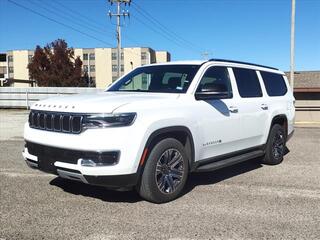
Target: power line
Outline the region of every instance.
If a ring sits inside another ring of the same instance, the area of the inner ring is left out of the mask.
[[[193,46],[194,44],[183,38],[160,22],[145,10],[140,6],[136,3],[133,2],[134,8],[143,15],[146,16],[153,22],[157,24],[166,32],[170,35],[175,36],[175,38],[176,38],[184,42],[185,42],[190,45]]]
[[[171,42],[172,42],[178,46],[184,49],[191,50],[187,48],[185,48],[185,47],[181,45],[182,44],[178,42],[171,38],[165,34],[164,34],[160,31],[152,26],[149,25],[139,18],[135,16],[131,17],[135,19],[143,25],[150,29],[154,32],[160,35],[164,38]]]
[[[38,4],[33,1],[34,0],[29,0],[29,2],[33,4],[38,7],[39,7],[52,14],[70,22],[74,24],[79,26],[80,27],[84,28],[92,32],[94,32],[100,35],[101,35],[105,36],[106,32],[98,30],[89,26],[85,22],[85,25],[78,22],[76,22],[80,20],[79,19],[75,20],[71,16],[60,13],[61,11],[60,9],[56,8],[57,7],[51,5],[51,7],[52,7],[58,11],[55,11],[42,5],[41,4],[42,2],[39,0],[38,1],[40,4]],[[111,36],[110,37],[111,39]]]
[[[74,27],[57,20],[53,18],[46,16],[45,15],[34,10],[21,4],[16,2],[13,0],[6,0],[9,2],[17,6],[33,13],[46,19],[56,23],[57,24],[61,25],[67,28],[72,29],[72,30],[88,37],[98,41],[112,47],[112,44],[103,40],[102,40],[98,38],[80,30]]]
[[[71,11],[69,12],[74,16],[76,20],[81,21],[85,24],[88,25],[83,21],[81,20],[85,19],[90,23],[91,21],[95,22],[95,25],[91,24],[91,26],[98,30],[93,32],[97,32],[101,34],[99,35],[112,34],[113,36],[113,32],[109,29],[106,29],[106,26],[93,20],[90,18],[86,18],[86,16],[78,12],[77,12],[58,1],[54,1],[56,2],[51,2],[51,6],[56,9],[56,10],[65,12],[68,14],[70,13],[61,8],[58,8],[52,4],[55,3],[56,3],[62,7]],[[128,41],[139,45],[141,44],[137,42],[137,41],[130,37],[126,35],[126,39],[130,40]],[[78,25],[79,25],[79,23],[75,23]],[[98,28],[95,26],[99,26]],[[86,19],[90,19],[91,20],[88,20]],[[102,30],[102,31],[100,30],[101,28]],[[41,0],[37,0],[39,1]],[[87,28],[86,26],[85,28]],[[107,31],[108,30],[110,31]]]
[[[198,47],[194,44],[180,36],[178,34],[171,30],[159,21],[137,4],[133,2],[133,7],[142,15],[148,19],[148,20],[154,24],[155,24],[166,34],[173,38],[180,43],[186,45],[188,45],[188,49],[190,46],[195,52],[199,53],[202,51],[198,51]]]
[[[59,1],[55,1],[50,3],[54,3],[59,5],[63,8],[59,8],[62,10],[67,13],[77,17],[77,19],[82,21],[83,22],[87,22],[87,24],[93,26],[91,27],[96,27],[96,28],[101,30],[103,31],[107,31],[111,33],[109,34],[113,34],[113,31],[110,30],[105,27],[108,27],[104,25],[81,13],[72,9],[64,4],[63,4]],[[66,11],[63,9],[66,9],[70,11]]]
[[[96,23],[95,25],[100,27],[98,28],[96,28],[93,24],[92,26],[94,27],[102,34],[109,33],[110,35],[112,31],[108,29],[110,31],[106,32],[103,32],[106,30],[104,25],[93,20],[89,18],[87,18],[91,20],[87,22],[94,21]],[[80,14],[82,13],[76,12],[72,12],[76,19],[80,21],[81,21],[83,17],[84,18],[87,16]],[[139,43],[130,37],[128,36],[125,37],[130,41],[128,42],[132,42],[138,45],[140,45],[140,43]],[[61,6],[65,8],[71,10],[69,11],[73,11],[72,9],[57,1],[54,3],[58,3]],[[66,11],[61,9],[54,6],[53,5],[53,2],[51,2],[51,6],[52,6],[56,9],[56,10],[61,11],[61,10],[67,13],[69,13]],[[130,51],[135,55],[139,56],[140,58],[140,55],[136,54],[136,53],[129,49],[127,50]],[[101,29],[105,29],[103,31],[99,31],[99,29]],[[79,25],[78,22],[77,24]],[[41,0],[37,0],[39,1]],[[88,25],[87,23],[86,25]],[[113,36],[113,33],[112,34]]]
[[[95,40],[107,45],[108,46],[112,48],[113,48],[114,45],[110,43],[96,37],[79,29],[65,23],[61,21],[54,19],[56,18],[49,17],[39,12],[28,7],[13,0],[6,0],[9,2],[21,8],[33,13],[34,14],[46,19],[57,24],[65,27],[81,34]],[[139,57],[141,57],[142,56],[136,53],[132,50],[128,48],[129,49],[124,49],[125,51],[129,51],[133,54]]]
[[[60,14],[57,14],[53,11],[45,7],[41,6],[39,6],[49,12],[51,12],[56,15],[58,15]],[[126,51],[129,51],[133,53],[131,54],[133,54],[140,57],[141,56],[135,53],[135,52],[130,49],[126,49]],[[106,32],[98,31],[100,30],[96,31],[93,28],[94,32],[96,32],[104,35],[105,33]],[[75,22],[74,20],[70,20],[80,26],[85,27],[83,28],[88,28],[85,26]],[[60,11],[60,9],[54,6],[52,6],[52,4],[50,5],[53,7],[57,10]],[[131,40],[129,41],[135,41],[130,38],[129,37],[127,38]],[[39,1],[41,0],[37,0]],[[61,16],[61,13],[60,15]]]

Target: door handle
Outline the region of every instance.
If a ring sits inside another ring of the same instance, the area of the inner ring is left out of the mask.
[[[229,109],[230,112],[233,113],[238,113],[238,108],[234,106],[230,106]]]
[[[262,104],[261,107],[262,110],[268,110],[268,105],[266,104]]]

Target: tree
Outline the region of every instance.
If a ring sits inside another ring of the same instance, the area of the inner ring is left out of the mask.
[[[87,86],[86,81],[81,77],[82,73],[82,60],[78,57],[75,58],[73,49],[68,47],[67,43],[63,39],[58,39],[42,48],[37,46],[33,57],[28,65],[29,73],[30,78],[36,80],[38,86],[53,87],[82,87]]]

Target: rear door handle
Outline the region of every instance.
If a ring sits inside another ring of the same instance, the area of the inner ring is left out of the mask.
[[[268,105],[266,104],[262,104],[261,107],[262,110],[268,110]]]
[[[229,109],[230,112],[233,113],[238,113],[238,108],[234,106],[230,106]]]

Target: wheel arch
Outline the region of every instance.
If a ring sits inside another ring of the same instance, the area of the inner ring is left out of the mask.
[[[265,129],[265,137],[263,142],[266,144],[269,138],[270,133],[271,129],[274,124],[278,124],[282,126],[284,128],[285,132],[285,135],[287,139],[288,131],[288,119],[286,115],[284,114],[277,114],[272,117],[268,128]]]
[[[269,130],[269,132],[274,124],[278,124],[282,126],[284,128],[285,132],[285,136],[289,135],[288,134],[288,120],[286,115],[284,114],[279,114],[273,117],[270,125]]]
[[[192,168],[194,164],[195,155],[195,151],[194,142],[193,136],[189,128],[185,126],[169,126],[171,127],[167,127],[159,129],[158,129],[151,133],[145,145],[143,153],[140,159],[140,163],[139,165],[140,171],[142,171],[146,162],[147,159],[153,147],[160,141],[166,138],[173,138],[177,140],[182,143],[183,146],[189,159],[188,159],[190,170],[190,171],[194,170]]]

